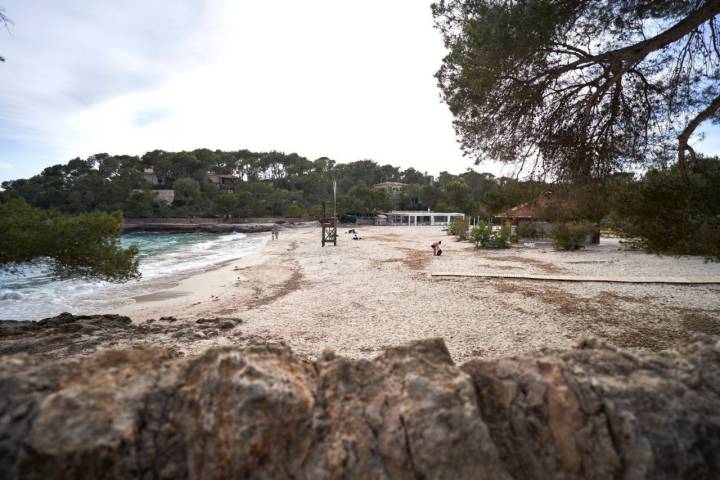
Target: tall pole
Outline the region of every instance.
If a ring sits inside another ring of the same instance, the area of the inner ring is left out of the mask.
[[[336,191],[337,189],[336,180],[333,180],[333,188],[334,204],[333,215],[337,222],[336,203]]]

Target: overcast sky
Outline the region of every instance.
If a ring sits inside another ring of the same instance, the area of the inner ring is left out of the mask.
[[[434,77],[445,51],[438,32],[433,29],[429,0],[364,1],[196,0],[0,0],[0,4],[14,23],[9,32],[0,31],[0,53],[7,61],[0,64],[0,181],[37,174],[43,167],[100,152],[138,155],[153,149],[178,150],[206,147],[213,149],[295,152],[313,159],[324,155],[342,162],[365,159],[436,173],[444,169],[458,174],[473,166],[473,160],[463,157],[453,131],[451,114],[441,101]],[[512,169],[488,165],[477,170],[511,174]],[[711,151],[720,151],[717,137],[705,140]]]

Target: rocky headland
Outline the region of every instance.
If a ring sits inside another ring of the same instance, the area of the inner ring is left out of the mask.
[[[61,316],[39,322],[0,322],[0,469],[3,478],[491,478],[503,479],[646,478],[719,478],[720,472],[720,341],[717,337],[698,336],[660,353],[626,352],[593,340],[582,341],[575,349],[489,360],[475,359],[456,366],[441,339],[430,339],[388,349],[373,360],[352,360],[327,352],[315,360],[295,355],[288,346],[243,337],[240,319],[210,318],[191,322],[166,318],[134,325],[126,316]],[[219,335],[232,340],[232,345],[183,355],[180,350]]]

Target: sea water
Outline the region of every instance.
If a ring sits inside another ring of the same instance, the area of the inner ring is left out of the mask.
[[[166,234],[134,233],[125,235],[120,239],[123,246],[134,244],[139,247],[139,267],[142,278],[121,284],[95,280],[70,279],[60,280],[52,278],[46,264],[38,263],[21,267],[17,272],[0,271],[0,319],[23,320],[36,320],[66,312],[78,314],[107,312],[116,307],[133,302],[131,297],[155,290],[160,286],[169,284],[183,277],[253,253],[265,242],[262,235],[247,235],[239,233],[221,234],[190,233],[186,234]]]

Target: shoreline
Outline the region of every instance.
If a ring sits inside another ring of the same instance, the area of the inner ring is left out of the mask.
[[[184,272],[175,278],[167,278],[160,282],[157,289],[149,288],[146,293],[128,297],[136,302],[120,306],[112,310],[112,313],[129,316],[136,323],[152,318],[161,309],[172,312],[184,310],[183,306],[190,305],[194,306],[205,301],[213,301],[218,296],[213,294],[227,290],[228,286],[233,283],[233,276],[240,270],[254,266],[265,260],[263,252],[270,240],[266,238],[261,246],[254,252],[238,258],[224,261],[214,265],[195,271]],[[163,316],[185,316],[171,313]]]
[[[192,342],[176,340],[172,329],[165,330],[165,344],[186,355],[197,354],[210,347],[239,345],[252,339],[287,344],[302,357],[315,358],[327,349],[351,358],[372,358],[387,348],[425,338],[443,337],[455,362],[477,357],[490,358],[527,353],[545,348],[566,349],[584,338],[593,337],[622,348],[658,351],[697,333],[720,336],[720,285],[677,285],[557,281],[558,277],[584,279],[600,276],[628,279],[643,277],[656,281],[668,276],[720,277],[720,263],[707,263],[697,257],[662,257],[623,249],[616,239],[602,239],[601,244],[577,252],[557,252],[544,246],[486,250],[474,248],[469,242],[458,242],[438,227],[355,227],[362,239],[355,241],[341,229],[337,246],[320,247],[320,227],[300,228],[281,228],[279,241],[272,241],[269,234],[252,234],[254,248],[248,251],[223,250],[229,256],[238,253],[241,257],[147,281],[145,285],[101,293],[96,297],[109,305],[75,310],[76,314],[120,314],[140,328],[168,325],[198,334]],[[211,338],[201,338],[205,322],[238,325]],[[433,258],[429,244],[442,239],[444,255]]]
[[[213,345],[231,345],[250,338],[286,343],[299,354],[312,359],[328,349],[352,358],[371,358],[389,347],[428,337],[443,337],[455,362],[477,357],[488,358],[527,353],[545,348],[568,348],[583,338],[594,337],[624,348],[658,351],[696,333],[720,334],[720,285],[685,286],[646,284],[613,284],[486,278],[443,278],[434,275],[450,271],[481,272],[493,274],[589,276],[595,272],[619,276],[720,275],[720,264],[708,264],[697,258],[660,257],[622,249],[615,239],[604,239],[599,246],[576,252],[558,252],[543,248],[512,248],[504,250],[478,250],[466,242],[458,242],[436,227],[356,227],[363,239],[355,242],[346,233],[339,233],[338,246],[320,247],[320,228],[283,228],[278,242],[268,239],[257,252],[216,269],[181,280],[175,286],[144,295],[141,301],[112,311],[129,317],[136,323],[168,316],[187,323],[206,318],[237,319],[241,336],[214,339]],[[432,257],[429,245],[442,238],[444,256]]]

